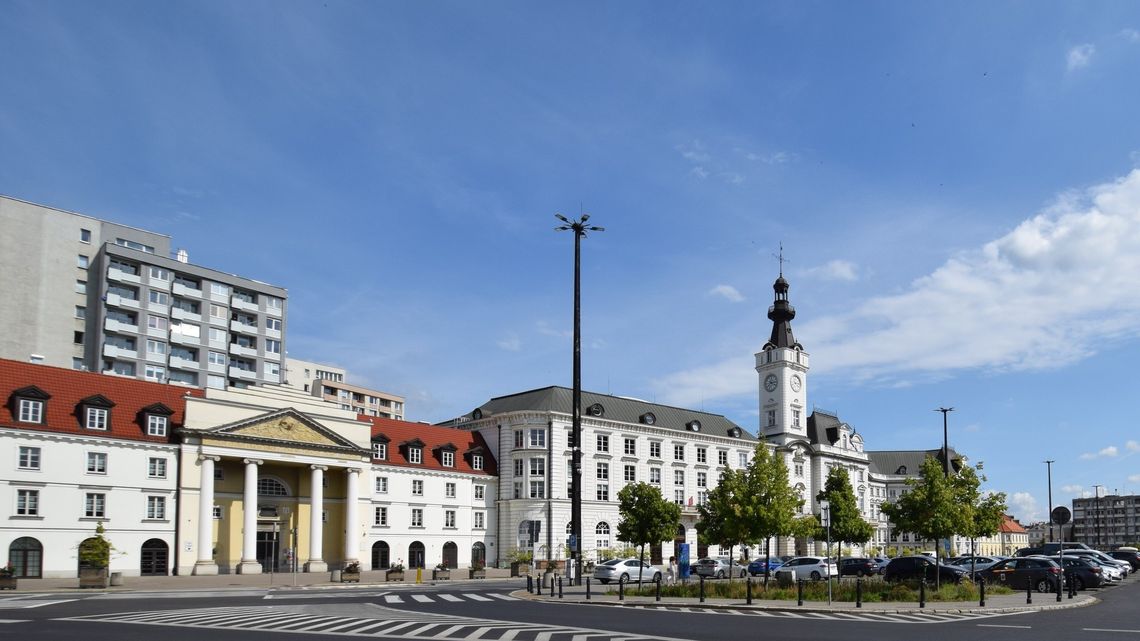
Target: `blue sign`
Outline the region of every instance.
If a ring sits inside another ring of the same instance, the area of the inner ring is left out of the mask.
[[[680,557],[678,561],[679,565],[679,574],[681,579],[688,579],[690,576],[690,544],[685,543],[680,545]]]
[[[568,538],[568,546],[571,551],[577,551],[577,542],[575,534],[571,534]]]

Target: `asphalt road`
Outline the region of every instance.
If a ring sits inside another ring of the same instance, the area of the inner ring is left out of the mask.
[[[94,595],[60,594],[0,596],[0,637],[31,641],[160,639],[164,641],[278,638],[287,632],[301,641],[363,636],[383,639],[513,641],[596,641],[652,639],[693,641],[766,638],[832,641],[855,640],[912,641],[917,638],[1056,641],[1140,640],[1140,580],[1131,579],[1124,585],[1097,592],[1102,602],[1090,607],[1009,615],[964,615],[936,620],[868,613],[813,614],[756,611],[749,614],[543,602],[512,598],[509,593],[519,588],[518,581],[343,589],[267,590],[259,589]]]

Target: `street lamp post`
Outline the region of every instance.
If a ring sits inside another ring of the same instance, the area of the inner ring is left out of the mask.
[[[571,220],[556,212],[555,217],[564,223],[554,229],[558,231],[574,231],[574,274],[573,337],[572,456],[572,495],[571,534],[572,540],[571,562],[574,567],[574,580],[577,585],[582,584],[582,509],[581,428],[581,325],[580,302],[580,240],[591,231],[605,231],[602,227],[587,225],[589,214],[583,213],[578,220]]]
[[[948,408],[939,408],[933,411],[938,411],[943,414],[944,424],[944,445],[943,450],[945,474],[947,478],[949,478],[951,469],[948,446],[948,424],[947,417],[948,413],[954,411],[953,406]]]
[[[831,559],[830,554],[830,501],[825,499],[819,502],[821,510],[821,519],[827,531],[827,548],[825,563],[825,571],[827,575],[828,585],[828,604],[831,605],[832,596],[832,592],[830,570]]]
[[[1048,507],[1049,511],[1048,534],[1049,543],[1054,541],[1053,534],[1053,517],[1052,513],[1053,509],[1052,498],[1051,466],[1055,461],[1053,460],[1047,460],[1043,462],[1047,465],[1048,485]]]

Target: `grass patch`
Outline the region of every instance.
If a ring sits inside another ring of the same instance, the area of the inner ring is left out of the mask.
[[[877,578],[863,579],[862,602],[919,602],[919,587],[918,582],[889,583]],[[979,601],[978,588],[970,581],[960,584],[944,584],[937,592],[931,584],[926,587],[926,601]],[[745,580],[705,580],[705,598],[745,599],[747,586]],[[762,581],[752,583],[752,594],[754,600],[798,600],[798,586],[780,587],[774,580],[770,580],[766,589]],[[698,581],[691,580],[687,583],[679,583],[671,586],[661,585],[661,597],[699,598],[700,586]],[[856,601],[856,582],[850,579],[840,580],[834,579],[832,583],[832,601]],[[827,581],[808,581],[804,583],[803,594],[804,601],[828,601]],[[655,586],[650,583],[638,590],[636,585],[627,586],[625,593],[629,595],[655,595]],[[986,585],[987,595],[1010,594],[1014,592],[1007,587]],[[617,590],[609,586],[608,594],[616,594]]]

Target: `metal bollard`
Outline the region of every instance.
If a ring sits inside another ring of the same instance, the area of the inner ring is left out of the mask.
[[[657,575],[655,578],[656,587],[656,591],[655,600],[659,602],[661,599],[661,576]]]
[[[1071,599],[1075,597],[1077,591],[1076,586],[1075,577],[1075,573],[1070,573],[1069,592],[1068,598]]]
[[[984,579],[979,581],[978,580],[979,596],[979,607],[985,607],[986,603],[985,598],[985,588],[986,584]]]
[[[751,576],[746,578],[746,605],[752,605],[753,599],[752,587]]]
[[[862,578],[856,578],[856,608],[862,608]]]
[[[704,604],[705,600],[705,579],[704,575],[698,575],[700,581],[699,592],[699,602]]]
[[[797,599],[797,606],[803,606],[803,595],[804,579],[797,579],[797,590],[798,594]]]
[[[528,573],[526,577],[527,579],[527,589],[528,593],[534,593],[534,583],[533,576]]]
[[[587,577],[585,581],[586,589],[586,600],[590,600],[591,596],[591,578]]]
[[[563,598],[563,578],[560,574],[558,577],[558,598],[561,599]]]
[[[1031,580],[1027,583],[1026,602],[1028,604],[1032,604],[1032,599],[1033,585]]]
[[[619,601],[624,601],[624,576],[619,577]]]
[[[926,602],[926,583],[925,579],[920,581],[919,604],[919,608],[925,608]]]
[[[1062,595],[1062,589],[1064,581],[1064,573],[1062,572],[1058,579],[1058,582],[1056,588],[1056,601],[1061,602],[1063,598]]]

